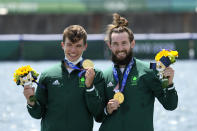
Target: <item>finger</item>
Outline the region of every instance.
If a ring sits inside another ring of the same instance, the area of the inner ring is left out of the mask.
[[[95,72],[90,69],[89,68],[86,72],[87,75],[90,75],[94,73]]]
[[[31,89],[27,88],[29,89],[25,89],[24,88],[23,93],[27,93],[33,90]]]
[[[113,105],[113,102],[107,102],[109,103],[106,105],[111,106]]]
[[[119,101],[115,99],[114,103],[115,102],[118,106],[119,105]]]
[[[169,69],[164,71],[164,76],[169,76],[171,73]]]
[[[24,95],[26,99],[30,99],[28,98],[33,95],[32,93],[26,92],[25,91]]]
[[[119,103],[115,102],[109,102],[109,107],[114,108],[118,108],[120,106]]]
[[[110,99],[108,103],[108,104],[119,103],[118,100],[114,99]]]
[[[167,72],[174,72],[173,68],[169,67],[168,67],[164,70]]]
[[[93,68],[90,68],[86,71],[89,72],[90,74],[94,74],[95,72]]]
[[[91,78],[90,74],[87,72],[86,71],[85,77],[87,78]]]
[[[112,107],[111,110],[113,111],[118,109],[118,107]]]
[[[116,105],[120,105],[119,101],[116,99],[113,100],[113,101]]]
[[[110,99],[109,102],[116,102],[118,100],[114,99]]]
[[[112,107],[116,107],[115,106],[113,102],[109,102],[107,106],[111,109]]]
[[[108,105],[107,108],[111,111],[112,111],[118,108],[119,107],[115,106],[112,104],[113,105]]]
[[[168,69],[170,70],[165,70],[164,75],[164,76],[168,77],[166,76],[173,76],[174,74],[174,70],[172,69]]]
[[[164,76],[167,77],[171,74],[168,72],[164,72]]]
[[[112,108],[107,107],[107,111],[110,115],[113,111],[110,109]]]
[[[29,89],[32,88],[28,85],[25,85],[24,88],[25,89]]]
[[[118,105],[114,105],[114,103],[111,107],[110,105],[110,108],[115,109],[116,109],[120,106]]]

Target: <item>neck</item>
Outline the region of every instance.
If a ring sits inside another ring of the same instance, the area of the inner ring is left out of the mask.
[[[68,60],[66,56],[65,55],[65,59],[75,65],[76,65],[82,60],[82,56],[78,59],[76,61],[72,61]],[[66,64],[65,62],[65,66],[68,68],[71,68]]]
[[[125,68],[127,66],[125,65],[119,65],[119,68]]]

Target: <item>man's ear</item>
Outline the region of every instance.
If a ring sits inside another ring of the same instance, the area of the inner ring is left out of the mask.
[[[107,41],[106,43],[109,48],[110,49],[111,49],[111,45],[110,42]]]
[[[84,46],[84,52],[87,48],[88,46],[87,42]]]
[[[64,42],[61,42],[61,46],[64,51],[64,46],[65,46]]]
[[[131,48],[134,48],[135,44],[135,40],[134,39],[131,43]]]

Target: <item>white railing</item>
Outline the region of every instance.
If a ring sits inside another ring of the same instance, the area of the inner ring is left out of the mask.
[[[54,41],[58,40],[62,40],[62,34],[2,34],[4,35],[0,35],[0,41],[16,41],[20,40],[31,41],[47,41],[54,40]],[[185,39],[197,39],[197,33],[163,33],[165,34],[157,33],[153,33],[149,34],[135,34],[135,40],[168,40]],[[89,34],[87,39],[90,40],[104,40],[105,34]]]

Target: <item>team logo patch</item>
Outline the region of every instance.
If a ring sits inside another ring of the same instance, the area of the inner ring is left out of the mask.
[[[133,76],[131,80],[131,84],[132,86],[136,86],[137,84],[137,80],[139,79],[135,76]]]
[[[79,77],[79,87],[83,87],[81,88],[86,87],[85,82],[85,77],[83,75],[80,79]]]

